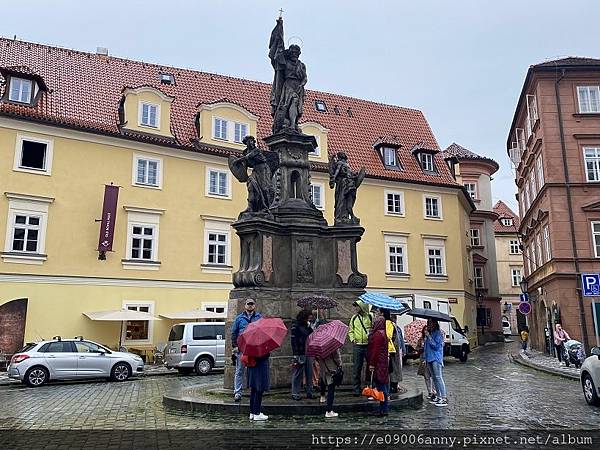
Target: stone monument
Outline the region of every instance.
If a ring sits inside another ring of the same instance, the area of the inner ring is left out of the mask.
[[[300,48],[294,45],[285,50],[283,38],[283,19],[279,18],[271,35],[269,56],[275,72],[270,101],[273,120],[273,134],[263,139],[269,150],[260,149],[252,136],[244,140],[246,148],[240,157],[231,156],[229,160],[230,169],[238,181],[247,183],[248,192],[248,208],[242,211],[233,226],[239,236],[241,249],[239,270],[233,274],[234,289],[230,293],[228,308],[226,355],[231,354],[230,327],[236,316],[243,311],[246,298],[256,298],[258,311],[267,316],[281,317],[289,328],[300,309],[296,304],[302,296],[318,294],[329,296],[338,302],[338,307],[330,312],[330,318],[348,321],[351,315],[351,306],[367,285],[367,277],[358,271],[357,246],[364,231],[353,211],[357,189],[365,176],[364,168],[357,172],[351,171],[346,154],[340,152],[330,160],[330,188],[335,187],[335,222],[333,226],[328,225],[321,212],[313,203],[310,191],[310,166],[308,155],[317,145],[315,138],[301,133],[297,124],[303,113],[304,89],[307,79],[305,65],[299,60]],[[290,386],[292,353],[289,334],[282,347],[271,354],[271,387]],[[228,363],[225,369],[224,388],[232,388],[235,368]],[[346,364],[350,363],[350,346],[343,354]],[[349,381],[351,373],[348,369],[346,376]]]

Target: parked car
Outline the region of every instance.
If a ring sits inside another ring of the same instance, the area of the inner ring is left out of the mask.
[[[510,336],[512,335],[512,331],[510,323],[507,319],[503,318],[502,320],[502,324],[503,334],[505,337]]]
[[[580,374],[580,378],[586,402],[591,405],[600,406],[600,347],[593,347],[591,350],[591,356],[585,359],[581,367]]]
[[[166,349],[165,364],[168,368],[175,368],[182,374],[189,374],[193,371],[200,375],[206,375],[214,368],[222,368],[225,364],[225,322],[189,322],[176,324],[171,328]]]
[[[102,345],[82,338],[64,339],[58,336],[51,340],[26,344],[24,348],[12,356],[8,369],[8,376],[21,381],[31,387],[41,386],[51,380],[57,380],[104,377],[109,378],[114,381],[124,381],[133,376],[142,374],[144,370],[144,361],[138,356],[133,354],[113,351]]]

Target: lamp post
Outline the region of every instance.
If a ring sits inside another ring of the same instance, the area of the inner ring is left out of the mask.
[[[524,278],[522,278],[521,282],[520,280],[520,285],[522,293],[527,293],[528,291],[528,281]]]
[[[485,322],[486,318],[485,309],[483,306],[483,300],[484,296],[483,296],[482,292],[477,292],[476,297],[477,302],[479,306],[478,306],[481,313],[479,316],[480,316],[480,321],[482,329],[481,331],[482,339],[483,339],[485,331]]]

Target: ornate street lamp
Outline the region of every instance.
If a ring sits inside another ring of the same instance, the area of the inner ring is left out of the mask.
[[[522,293],[527,293],[528,291],[528,281],[524,278],[520,281],[520,285]]]

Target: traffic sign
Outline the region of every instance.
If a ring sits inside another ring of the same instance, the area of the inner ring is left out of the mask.
[[[523,293],[521,294],[520,295],[520,301],[523,302],[529,302],[529,297],[528,293]]]
[[[531,311],[531,304],[528,302],[521,302],[518,308],[520,312],[524,315],[528,315]]]
[[[581,273],[581,279],[583,291],[583,296],[600,296],[600,273]]]

